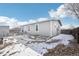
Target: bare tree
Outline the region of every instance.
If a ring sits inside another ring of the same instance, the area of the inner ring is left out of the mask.
[[[65,10],[67,10],[67,14],[72,16],[76,16],[79,20],[79,3],[66,3],[68,4],[64,4]]]

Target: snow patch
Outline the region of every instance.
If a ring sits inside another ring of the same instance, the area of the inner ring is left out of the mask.
[[[43,55],[44,53],[48,52],[47,49],[51,49],[56,47],[58,43],[51,43],[49,44],[44,42],[42,43],[32,43],[28,45],[30,47],[34,50]]]
[[[28,47],[29,48],[27,48],[19,53],[12,56],[40,56],[42,55],[38,53],[32,49]]]
[[[2,55],[9,56],[41,56],[45,53],[48,52],[47,49],[51,49],[54,48],[59,44],[61,44],[68,45],[70,40],[73,40],[74,38],[72,35],[62,34],[59,35],[54,37],[48,40],[46,41],[48,42],[38,42],[40,41],[36,42],[31,42],[35,40],[33,38],[33,40],[27,37],[27,35],[16,36],[5,38],[5,42],[8,43],[12,43],[12,44],[8,46],[1,50],[0,51],[1,55],[0,53],[1,57]],[[60,40],[57,42],[53,42],[55,43],[51,42],[54,40]],[[29,42],[31,43],[26,43]],[[52,43],[47,43],[50,42]],[[1,52],[2,52],[2,53],[1,54]]]
[[[47,42],[50,42],[54,40],[59,40],[59,42],[58,43],[66,45],[68,45],[70,40],[73,40],[74,38],[72,35],[62,34],[59,35],[54,37],[48,40]]]

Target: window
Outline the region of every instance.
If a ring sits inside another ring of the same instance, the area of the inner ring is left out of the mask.
[[[38,25],[36,23],[36,31],[38,31]]]

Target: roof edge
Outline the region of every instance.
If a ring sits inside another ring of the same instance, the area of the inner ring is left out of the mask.
[[[62,26],[61,21],[59,20],[54,20],[53,19],[49,20],[39,21],[32,23],[30,23],[22,26],[30,25],[34,24],[39,23],[50,21],[58,21],[61,26]]]

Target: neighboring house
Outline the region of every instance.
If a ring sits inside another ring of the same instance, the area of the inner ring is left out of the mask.
[[[22,26],[21,26],[24,32],[26,32],[30,34],[35,35],[48,36],[54,36],[60,34],[60,30],[61,32],[60,28],[61,24],[60,20],[45,20],[47,21],[42,21],[34,23],[29,24]]]
[[[13,28],[9,30],[10,34],[13,34],[18,33],[22,30],[21,29],[17,27],[18,28]]]
[[[3,37],[5,37],[9,35],[9,26],[0,26],[0,44],[3,44]]]
[[[19,27],[13,28],[9,30],[10,34],[9,32],[10,36],[15,35],[20,35],[25,34],[25,33],[21,26]]]
[[[0,38],[2,38],[8,36],[9,32],[9,26],[5,26],[7,25],[3,26],[0,26]]]

